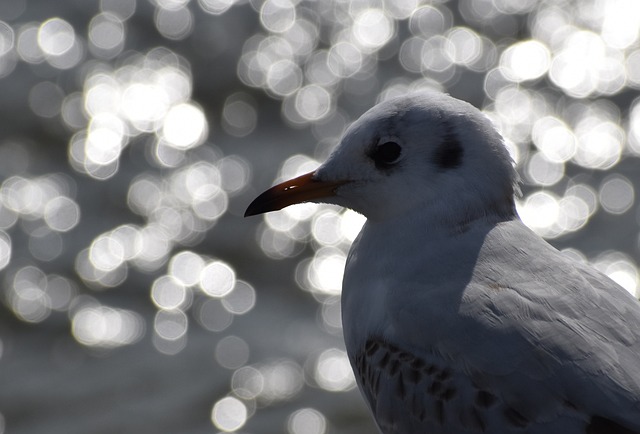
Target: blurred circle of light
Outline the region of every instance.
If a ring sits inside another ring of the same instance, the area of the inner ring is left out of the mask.
[[[203,301],[193,310],[195,317],[199,324],[207,330],[214,332],[221,332],[228,328],[233,323],[233,315],[225,308],[221,304],[220,300],[216,299],[207,299]]]
[[[609,251],[598,256],[593,262],[593,266],[605,274],[625,289],[636,298],[638,295],[638,271],[637,266],[632,259],[623,253],[615,251]]]
[[[307,85],[299,90],[295,96],[295,105],[296,111],[306,122],[317,121],[327,116],[330,112],[332,107],[331,94],[325,89],[316,85]]]
[[[362,52],[354,45],[349,42],[341,41],[331,47],[328,54],[327,63],[330,70],[337,76],[344,78],[350,77],[357,73],[361,69],[363,62]]]
[[[234,432],[241,428],[247,421],[248,414],[246,406],[239,399],[232,397],[225,397],[216,402],[211,413],[211,420],[216,427],[222,431],[227,432]]]
[[[122,96],[121,106],[124,113],[134,126],[140,131],[151,132],[154,127],[154,123],[162,119],[169,109],[169,99],[167,93],[162,87],[152,84],[132,83],[126,87]]]
[[[430,5],[426,5],[418,8],[413,11],[410,17],[409,24],[409,28],[412,34],[421,37],[429,37],[438,34],[442,34],[451,26],[452,18],[450,11],[445,7],[440,9]]]
[[[242,338],[235,336],[227,336],[219,341],[215,349],[215,360],[223,367],[229,369],[236,369],[246,364],[249,358],[250,352],[249,346]]]
[[[576,139],[573,133],[566,124],[556,117],[546,116],[537,120],[534,125],[532,131],[532,139],[537,148],[541,151],[548,160],[559,163],[568,161],[575,155],[577,147]]]
[[[310,55],[317,45],[319,37],[318,24],[305,19],[299,18],[294,22],[293,26],[286,31],[283,36],[289,41],[294,52],[298,56],[306,56]]]
[[[182,311],[175,309],[171,310],[159,310],[156,314],[154,320],[154,330],[157,335],[163,339],[171,341],[177,340],[183,337],[187,333],[188,327],[188,318]]]
[[[163,193],[160,189],[160,180],[150,176],[143,174],[134,179],[130,185],[127,198],[127,202],[130,209],[134,212],[145,217],[149,215],[160,206],[163,198]]]
[[[331,348],[322,352],[318,358],[316,365],[314,378],[319,386],[326,390],[336,392],[341,392],[350,390],[354,388],[356,384],[348,358],[347,353],[336,348]]]
[[[231,313],[238,315],[242,315],[247,313],[255,306],[256,296],[255,290],[251,285],[244,281],[238,280],[232,292],[226,295],[222,300],[222,305]]]
[[[44,211],[44,219],[47,225],[53,230],[60,232],[66,232],[74,228],[80,222],[80,208],[76,202],[69,198],[64,196],[58,196],[47,202]]]
[[[385,2],[385,9],[391,14],[393,18],[400,20],[409,18],[419,5],[420,1],[418,0],[397,0],[395,1]]]
[[[74,297],[77,295],[77,289],[74,283],[70,280],[64,277],[56,275],[47,275],[47,289],[46,291],[49,297],[51,308],[58,311],[66,311]]]
[[[233,6],[238,0],[198,0],[200,7],[206,12],[215,15],[221,15]]]
[[[94,306],[90,305],[79,309],[72,315],[72,333],[75,339],[80,343],[87,346],[106,348],[114,348],[135,343],[140,340],[144,333],[144,322],[140,315],[132,311],[101,306]]]
[[[630,150],[636,154],[636,155],[640,154],[640,99],[636,99],[632,104],[628,119],[628,136],[629,146]]]
[[[232,376],[231,383],[231,387],[234,394],[243,399],[255,399],[262,392],[264,385],[264,380],[263,376],[259,370],[251,366],[243,366],[235,371]]]
[[[15,41],[15,37],[14,33],[13,28],[3,21],[0,21],[0,58],[10,52],[14,47]]]
[[[12,241],[10,236],[4,231],[0,230],[0,270],[4,269],[11,261],[12,249]]]
[[[536,184],[542,186],[550,186],[555,184],[563,178],[564,174],[564,164],[555,162],[548,160],[542,152],[538,152],[530,156],[527,162],[527,174],[530,180]]]
[[[182,283],[170,276],[165,275],[158,278],[153,282],[151,290],[151,297],[153,302],[159,309],[170,310],[180,308],[186,300],[186,288]]]
[[[627,55],[625,63],[628,82],[629,87],[638,89],[640,86],[640,50],[636,50]]]
[[[414,73],[418,73],[422,71],[422,64],[421,57],[424,50],[425,40],[420,37],[412,37],[404,40],[399,51],[399,61],[403,68],[408,71]]]
[[[500,59],[500,66],[505,77],[510,80],[516,82],[520,82],[539,78],[547,72],[550,66],[551,60],[551,56],[548,48],[540,42],[535,40],[529,40],[516,43],[512,45],[503,52]]]
[[[634,203],[635,197],[634,186],[627,178],[620,175],[611,175],[602,182],[599,192],[599,201],[605,211],[614,214],[622,214],[629,210]]]
[[[18,38],[16,46],[17,51],[21,59],[27,63],[36,64],[43,62],[45,58],[45,56],[42,50],[38,44],[39,27],[32,23],[21,26],[18,34]]]
[[[238,156],[233,155],[222,158],[218,163],[218,167],[221,176],[220,180],[222,188],[231,194],[241,191],[245,188],[249,180],[251,171],[248,163],[242,158]]]
[[[346,259],[345,253],[337,249],[329,247],[323,247],[317,251],[307,266],[306,274],[307,280],[310,285],[312,290],[332,295],[341,294],[342,274]]]
[[[111,231],[110,234],[111,238],[118,242],[123,247],[123,258],[128,261],[133,259],[140,253],[141,247],[141,243],[139,231],[139,228],[129,224],[125,224],[118,227]]]
[[[172,8],[160,8],[156,10],[155,23],[158,30],[164,37],[174,40],[182,40],[191,34],[194,25],[193,21],[194,21],[193,15],[189,8],[185,6],[186,7]]]
[[[75,32],[71,24],[64,20],[56,17],[43,22],[38,31],[38,43],[43,52],[47,55],[52,56],[60,56],[71,50],[75,42]]]
[[[465,27],[456,27],[449,30],[446,35],[447,41],[445,52],[452,61],[457,64],[468,66],[474,63],[482,55],[482,43],[477,33],[470,29]]]
[[[270,91],[279,96],[284,96],[291,95],[299,89],[303,81],[302,72],[297,64],[288,59],[283,59],[271,65],[267,72],[266,79],[266,83]]]
[[[624,133],[620,126],[613,122],[609,121],[601,121],[594,118],[586,117],[576,126],[577,146],[577,150],[573,160],[578,164],[586,168],[605,170],[610,168],[619,162],[622,152],[624,137]]]
[[[13,285],[9,290],[7,296],[8,303],[17,317],[24,321],[35,323],[40,322],[47,318],[51,312],[51,305],[49,296],[46,292],[47,282],[46,276],[39,268],[32,266],[28,266],[22,268],[15,273],[13,280]]]
[[[260,20],[264,28],[269,31],[276,33],[283,33],[292,27],[296,20],[296,12],[295,5],[289,0],[266,0],[262,5],[260,11]]]
[[[37,84],[29,91],[29,105],[32,111],[37,115],[46,118],[52,118],[56,116],[60,113],[62,103],[64,96],[62,89],[53,83],[46,81]]]
[[[560,216],[560,209],[558,200],[551,192],[539,191],[533,193],[527,197],[522,205],[518,207],[518,212],[523,222],[539,235],[546,238],[552,238],[558,235],[558,230],[557,223]]]
[[[575,196],[581,200],[587,207],[589,216],[593,215],[597,210],[600,203],[597,195],[594,189],[590,185],[584,184],[575,184],[568,188],[565,193],[566,196]]]
[[[640,4],[633,0],[620,0],[614,1],[604,2],[598,5],[603,9],[600,16],[602,22],[602,26],[601,33],[603,38],[610,46],[621,49],[629,48],[633,43],[638,42],[638,28],[640,28]]]
[[[549,73],[551,80],[571,97],[584,98],[595,92],[606,94],[612,94],[620,90],[625,81],[623,60],[622,55],[606,45],[601,36],[589,31],[576,31],[565,40],[563,48],[553,59]]]
[[[340,299],[337,295],[333,297],[329,297],[322,301],[320,316],[321,324],[329,333],[336,334],[341,334],[342,330],[341,308]]]
[[[311,408],[304,408],[294,412],[289,416],[287,425],[289,434],[325,434],[327,425],[326,420],[323,414],[316,410]]]
[[[587,222],[590,216],[589,207],[583,199],[576,195],[568,194],[559,200],[560,216],[558,223],[563,232],[575,232],[582,228]]]
[[[193,286],[199,282],[201,273],[202,273],[205,266],[205,263],[201,256],[195,253],[188,251],[183,251],[173,256],[169,264],[168,271],[169,275],[186,286]]]
[[[29,236],[28,247],[30,252],[34,258],[45,262],[50,261],[58,257],[62,253],[63,247],[62,237],[57,232],[51,231],[49,227],[45,226],[41,226],[31,232]]]
[[[123,247],[118,240],[115,239],[108,234],[104,234],[95,239],[92,243],[89,252],[89,259],[92,265],[98,269],[107,272],[115,270],[118,267],[124,263],[124,251]]]
[[[227,264],[221,261],[213,261],[206,265],[202,270],[199,276],[199,284],[201,288],[207,295],[219,298],[225,296],[231,292],[236,284],[236,278],[234,270]]]
[[[316,241],[325,246],[337,245],[342,239],[342,234],[340,231],[341,214],[337,210],[331,209],[327,209],[315,215],[312,224],[312,235]]]
[[[222,128],[229,134],[238,137],[244,137],[250,134],[256,128],[258,117],[255,101],[247,94],[238,92],[228,97],[225,101],[222,116]]]
[[[297,252],[296,243],[288,234],[273,229],[267,226],[264,226],[259,229],[258,240],[261,250],[267,257],[274,259],[282,259],[294,256]]]
[[[353,22],[353,35],[356,41],[362,48],[373,51],[377,50],[383,46],[394,36],[395,30],[394,21],[386,15],[385,10],[375,8],[362,10],[355,18]]]
[[[90,22],[88,35],[92,51],[101,57],[112,58],[119,54],[122,50],[124,46],[125,36],[125,29],[123,23],[119,17],[111,13],[102,13],[95,16]]]
[[[183,103],[170,108],[165,117],[163,122],[162,137],[171,145],[179,149],[189,149],[200,145],[206,137],[208,128],[204,114],[200,108],[192,104],[187,103]]]
[[[111,76],[101,73],[96,73],[85,79],[84,104],[84,108],[90,116],[94,116],[105,113],[110,114],[115,114],[121,109],[120,104],[121,91],[120,84]]]
[[[437,36],[430,37],[422,46],[421,58],[423,71],[429,71],[439,73],[444,73],[449,70],[451,75],[453,74],[452,61],[448,51],[450,51],[450,43],[446,38],[440,35],[435,35]]]
[[[264,379],[264,386],[259,398],[267,402],[271,402],[291,399],[294,396],[302,389],[304,385],[302,368],[295,362],[291,360],[282,360],[269,363],[260,367],[259,369]]]

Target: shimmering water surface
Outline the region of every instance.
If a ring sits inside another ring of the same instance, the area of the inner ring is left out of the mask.
[[[244,208],[255,195],[274,183],[314,169],[331,151],[346,126],[377,101],[420,88],[440,89],[479,106],[503,133],[523,179],[523,195],[517,203],[521,217],[535,231],[578,260],[589,261],[634,294],[638,295],[639,216],[634,190],[640,185],[640,41],[640,3],[636,0],[387,0],[351,1],[247,0],[10,0],[0,5],[0,433],[160,433],[213,432],[315,434],[374,432],[351,373],[341,339],[339,295],[346,254],[364,220],[358,213],[333,207],[303,204],[257,218],[242,219]]]

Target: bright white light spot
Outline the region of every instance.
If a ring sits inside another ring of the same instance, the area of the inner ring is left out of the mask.
[[[560,210],[558,200],[555,196],[548,192],[539,191],[532,194],[526,198],[523,205],[519,207],[518,212],[523,222],[538,234],[544,237],[548,237],[557,236],[558,232],[557,224],[560,214]]]
[[[520,82],[539,78],[547,72],[550,66],[551,58],[549,50],[545,45],[538,41],[534,40],[517,42],[504,51],[500,59],[500,64],[502,72],[507,79],[516,82]]]
[[[180,149],[189,149],[199,145],[203,142],[206,137],[207,131],[207,123],[204,114],[200,108],[192,104],[184,103],[172,107],[165,116],[162,132],[163,138],[170,144]]]
[[[317,251],[315,256],[308,265],[307,272],[307,278],[313,290],[333,295],[340,294],[341,290],[342,278],[346,257],[344,253],[336,249],[326,247]]]
[[[0,270],[4,269],[9,263],[11,259],[12,249],[12,242],[10,236],[4,231],[0,230]]]
[[[213,261],[205,266],[202,270],[199,277],[201,289],[208,295],[215,297],[224,297],[232,291],[236,283],[236,278],[234,270],[227,264],[221,261]]]
[[[393,37],[395,30],[394,21],[386,15],[385,11],[378,9],[364,9],[355,19],[353,25],[353,34],[357,42],[364,48],[372,50],[377,50],[387,43]]]
[[[186,286],[193,286],[199,282],[199,277],[204,269],[205,263],[201,256],[195,253],[188,251],[183,251],[173,256],[169,264],[168,270],[168,274]]]
[[[577,147],[577,142],[575,136],[568,126],[558,118],[548,116],[538,119],[533,127],[532,134],[532,139],[536,146],[545,156],[550,161],[559,163],[568,161],[575,155]]]
[[[211,415],[211,420],[216,427],[222,431],[231,432],[238,430],[246,423],[248,414],[246,406],[239,400],[233,397],[225,397],[214,404]]]
[[[72,331],[73,335],[77,341],[84,345],[106,348],[113,348],[134,343],[142,337],[144,330],[144,322],[140,316],[136,313],[131,311],[100,306],[91,306],[79,309],[73,316],[72,321]]]
[[[602,254],[593,262],[593,266],[610,277],[614,281],[624,288],[635,297],[637,297],[638,289],[638,270],[636,265],[633,260],[623,253],[614,251],[610,251]]]
[[[74,46],[75,40],[75,33],[73,27],[66,21],[60,18],[52,18],[41,24],[38,33],[38,44],[44,53],[51,56],[60,56],[66,53]]]
[[[317,361],[315,372],[315,379],[319,386],[326,390],[337,392],[349,390],[354,388],[356,384],[346,352],[340,350],[336,348],[331,348],[322,352]]]

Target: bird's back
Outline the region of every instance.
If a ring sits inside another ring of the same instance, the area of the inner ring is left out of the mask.
[[[347,348],[361,388],[384,434],[437,433],[558,433],[623,434],[640,433],[640,305],[626,291],[594,269],[568,259],[515,219],[493,225],[479,225],[451,235],[447,242],[430,243],[428,234],[398,243],[404,249],[397,252],[387,250],[386,258],[395,257],[396,269],[376,255],[378,227],[366,227],[353,249],[347,266],[343,292],[343,315]]]

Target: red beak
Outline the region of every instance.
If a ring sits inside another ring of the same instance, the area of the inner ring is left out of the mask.
[[[246,217],[264,213],[281,209],[294,204],[312,201],[315,199],[330,197],[335,195],[335,189],[349,181],[334,181],[330,182],[314,179],[315,172],[311,172],[276,185],[261,194],[251,202],[244,215]]]

